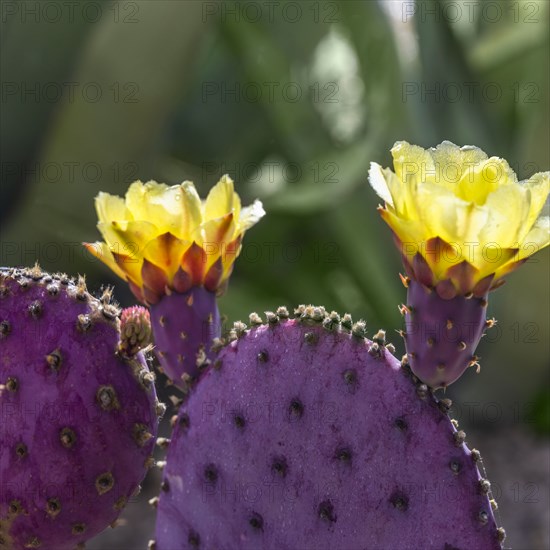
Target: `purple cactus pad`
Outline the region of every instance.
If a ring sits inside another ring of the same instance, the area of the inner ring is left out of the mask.
[[[211,347],[214,339],[220,337],[221,331],[220,317],[216,301],[216,294],[200,286],[195,286],[185,293],[172,292],[168,295],[163,296],[159,302],[151,306],[150,310],[156,354],[164,372],[176,385],[182,386],[182,375],[187,374],[194,378],[199,374],[199,368],[212,358]]]
[[[288,320],[288,314],[268,315],[268,323],[245,331],[241,323],[233,335],[239,337],[223,349],[192,392],[174,420],[174,431],[168,452],[158,509],[156,550],[192,548],[209,549],[318,550],[341,549],[395,550],[500,549],[505,532],[496,526],[491,504],[489,483],[481,477],[476,464],[480,454],[465,447],[463,432],[457,430],[446,413],[449,400],[438,401],[385,347],[383,330],[371,342],[365,338],[364,323],[352,324],[350,316],[327,315],[322,308],[299,307],[297,319]]]
[[[469,366],[477,365],[477,358],[474,354],[488,322],[486,318],[487,302],[487,294],[480,297],[473,296],[469,297],[458,295],[450,299],[443,298],[433,289],[429,288],[412,279],[408,285],[407,306],[404,311],[406,331],[404,337],[409,363],[414,374],[432,388],[446,387],[458,379]]]
[[[141,352],[129,357],[120,351],[119,309],[110,302],[109,291],[99,301],[89,294],[82,279],[76,283],[65,276],[45,274],[36,267],[32,269],[5,269],[0,271],[0,402],[1,409],[0,504],[0,548],[19,550],[34,548],[62,550],[73,549],[110,525],[118,516],[153,463],[152,455],[158,424],[157,414],[163,410],[156,398],[152,375]]]

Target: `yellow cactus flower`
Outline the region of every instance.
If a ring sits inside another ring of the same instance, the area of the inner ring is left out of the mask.
[[[386,204],[378,208],[384,220],[392,230],[402,254],[407,273],[429,287],[436,287],[441,294],[449,298],[457,294],[480,296],[503,283],[502,277],[523,263],[534,253],[550,243],[549,218],[540,215],[549,192],[550,172],[538,173],[527,180],[519,182],[515,173],[504,159],[487,156],[481,149],[471,146],[459,147],[448,141],[428,150],[402,141],[396,143],[392,149],[394,171],[372,162],[369,173],[370,184]]]
[[[233,181],[226,175],[211,189],[205,201],[201,201],[192,182],[186,181],[179,185],[169,186],[152,181],[145,183],[138,181],[131,184],[124,199],[101,191],[95,199],[95,206],[99,220],[98,227],[105,242],[84,243],[89,252],[101,260],[123,279],[127,280],[133,292],[140,301],[150,304],[157,303],[162,296],[173,291],[184,293],[193,286],[202,286],[211,291],[219,291],[230,276],[234,262],[240,251],[242,238],[246,230],[256,223],[265,213],[260,201],[256,201],[250,206],[242,208],[239,196],[235,193]]]

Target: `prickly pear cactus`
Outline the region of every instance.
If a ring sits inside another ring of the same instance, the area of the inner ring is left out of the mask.
[[[383,330],[367,341],[365,325],[315,307],[300,307],[291,321],[285,308],[269,314],[265,325],[257,315],[251,315],[252,329],[237,323],[228,346],[221,351],[173,420],[174,431],[168,452],[160,494],[155,547],[159,550],[179,548],[299,549],[374,549],[378,550],[419,549],[500,549],[505,532],[496,526],[488,481],[478,471],[479,453],[466,447],[464,434],[448,416],[449,400],[438,401],[430,390],[391,354],[392,345],[385,346]]]
[[[196,377],[201,367],[212,359],[210,348],[214,339],[221,336],[221,326],[220,317],[216,302],[216,293],[200,286],[195,286],[183,293],[173,293],[169,296],[165,296],[160,302],[151,306],[151,314],[153,330],[155,335],[155,351],[164,372],[175,384],[181,386],[186,376]]]
[[[470,367],[481,368],[474,353],[486,327],[495,323],[485,317],[489,293],[503,285],[505,277],[526,262],[530,256],[550,244],[550,221],[543,209],[550,190],[550,172],[540,172],[521,182],[506,160],[494,156],[490,157],[478,147],[468,145],[460,147],[447,140],[428,150],[401,140],[392,146],[393,170],[372,162],[369,172],[369,183],[384,203],[377,208],[391,230],[408,276],[401,279],[408,289],[407,304],[400,309],[405,316],[406,331],[403,335],[411,369],[423,382],[433,388],[445,388],[457,380]]]
[[[109,291],[99,301],[88,293],[82,279],[76,282],[62,275],[49,275],[35,269],[2,269],[0,274],[0,400],[2,419],[0,427],[1,450],[0,463],[0,548],[18,549],[37,548],[62,550],[73,549],[111,524],[118,516],[153,463],[152,452],[160,414],[164,406],[157,402],[152,376],[142,353],[120,339],[119,309],[110,302]],[[124,328],[129,336],[135,332],[129,325]]]
[[[406,329],[400,333],[404,339],[411,368],[418,377],[433,388],[445,387],[456,381],[468,367],[479,367],[478,358],[474,353],[485,330],[493,326],[496,321],[487,318],[488,294],[486,290],[475,294],[442,297],[437,288],[432,288],[412,277],[404,281],[408,288],[406,305],[402,306],[400,310],[404,316]]]
[[[126,280],[137,299],[150,307],[156,354],[164,373],[177,386],[184,389],[188,378],[196,378],[201,370],[210,360],[209,353],[212,341],[220,336],[221,331],[219,314],[216,299],[226,288],[246,231],[261,219],[265,213],[260,200],[243,208],[232,179],[226,174],[210,191],[206,199],[201,201],[193,183],[185,180],[181,185],[168,186],[154,181],[132,183],[124,199],[101,192],[96,198],[96,209],[99,220],[98,227],[106,242],[85,243],[89,252],[107,265],[119,276]]]

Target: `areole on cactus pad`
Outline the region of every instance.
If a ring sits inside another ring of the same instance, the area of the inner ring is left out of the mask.
[[[210,350],[213,339],[220,336],[221,330],[216,298],[225,288],[240,250],[244,233],[264,215],[262,204],[258,201],[243,209],[231,178],[224,176],[211,190],[205,200],[201,201],[193,184],[187,181],[171,187],[155,182],[135,182],[129,188],[124,199],[101,192],[96,199],[96,209],[99,220],[98,227],[106,241],[85,245],[88,250],[128,282],[137,298],[150,307],[157,356],[165,373],[177,386],[182,384],[181,375],[196,376],[200,365],[209,360]]]
[[[119,321],[120,310],[112,301],[110,291],[105,291],[100,301],[90,295],[82,278],[76,282],[64,275],[49,275],[36,267],[32,269],[1,269],[0,274],[0,404],[2,410],[0,469],[0,547],[15,550],[34,548],[62,550],[74,549],[115,521],[154,462],[152,455],[158,422],[165,408],[157,401],[153,377],[134,334],[144,334],[137,314],[126,315]]]
[[[486,317],[488,293],[505,283],[503,277],[524,263],[530,256],[550,243],[549,217],[540,215],[550,189],[550,172],[539,173],[520,183],[505,159],[488,156],[477,147],[460,147],[446,141],[428,150],[403,142],[397,142],[392,149],[394,172],[372,162],[368,180],[385,204],[379,208],[382,217],[391,229],[402,258],[406,273],[401,279],[408,290],[407,303],[400,308],[405,317],[405,329],[403,333],[412,371],[431,387],[445,387],[457,380],[469,366],[479,366],[474,352],[485,329],[495,323]]]
[[[480,454],[465,445],[465,435],[448,416],[449,399],[437,400],[431,391],[394,357],[380,330],[370,342],[363,322],[353,323],[349,315],[328,314],[323,308],[299,306],[291,320],[285,307],[268,314],[265,325],[256,313],[250,316],[251,328],[236,322],[229,341],[190,392],[173,421],[174,430],[168,451],[157,509],[156,550],[171,550],[175,548],[231,548],[272,550],[358,548],[382,550],[500,549],[505,530],[496,526],[489,484],[479,473]]]

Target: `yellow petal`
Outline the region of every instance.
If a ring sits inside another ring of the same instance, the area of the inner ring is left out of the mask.
[[[434,182],[436,175],[434,162],[430,153],[421,147],[412,145],[405,141],[395,142],[395,144],[391,150],[393,158],[394,170],[398,178],[404,183],[414,186],[427,181]]]
[[[530,229],[540,215],[550,191],[550,172],[542,172],[533,175],[532,177],[525,181],[521,182],[521,184],[528,194],[529,200],[529,211],[525,218],[523,229],[519,237],[520,240],[523,240]]]
[[[442,186],[426,183],[418,188],[415,199],[420,217],[426,228],[427,239],[438,236],[450,244],[455,243],[459,244],[472,241],[479,241],[479,232],[487,220],[488,214],[486,210],[472,203],[466,202],[456,197],[453,192]]]
[[[234,191],[232,213],[234,214],[234,218],[238,221],[241,217],[241,201],[239,195],[235,192]]]
[[[186,250],[191,246],[191,242],[182,240],[169,233],[165,233],[156,237],[148,242],[143,250],[143,255],[147,260],[161,269],[166,273],[166,279],[170,282],[181,264],[181,259]]]
[[[414,207],[414,203],[411,198],[411,184],[404,184],[389,168],[383,169],[379,164],[372,162],[369,172],[369,181],[371,185],[380,197],[385,201],[387,206],[390,210],[394,210],[397,214],[406,219],[418,219],[418,214]]]
[[[115,251],[111,251],[112,256],[117,265],[124,273],[124,279],[133,283],[138,287],[142,287],[142,281],[141,272],[143,264],[143,258],[135,258]]]
[[[113,220],[128,220],[130,215],[123,198],[103,192],[100,192],[95,199],[95,206],[99,221],[104,222],[109,222]]]
[[[132,183],[126,192],[125,199],[126,207],[135,219],[144,219],[147,213],[146,206],[144,205],[145,187],[144,183],[139,180]]]
[[[528,213],[528,209],[527,194],[525,189],[518,185],[506,185],[497,189],[489,195],[485,203],[485,207],[490,214],[486,224],[479,236],[481,242],[486,243],[495,243],[502,248],[517,247],[520,237],[520,231],[525,227],[525,220]]]
[[[474,202],[480,205],[484,204],[490,194],[502,186],[508,186],[517,183],[517,178],[514,172],[505,160],[496,157],[492,157],[471,167],[465,171],[456,188],[456,195],[466,201]]]
[[[392,207],[395,206],[394,200],[387,181],[387,175],[392,172],[387,169],[387,172],[383,170],[381,166],[375,162],[371,162],[368,176],[370,185],[378,195],[384,202]]]
[[[444,141],[434,148],[429,149],[429,153],[432,155],[438,180],[434,182],[444,186],[449,189],[454,190],[465,172],[472,167],[482,162],[487,159],[487,155],[479,148],[472,146],[468,146],[460,147],[449,141]]]
[[[402,252],[412,258],[416,252],[420,251],[422,243],[426,241],[428,237],[423,223],[416,221],[406,220],[398,216],[389,209],[383,209],[379,211],[383,218],[403,244],[403,248]]]
[[[223,274],[222,281],[227,280],[233,271],[234,265],[236,259],[239,255],[241,251],[242,247],[241,243],[242,241],[242,236],[238,236],[231,242],[227,246],[225,250],[223,255],[221,256],[223,264]]]
[[[550,245],[550,217],[545,216],[538,219],[531,230],[525,238],[520,247],[519,258],[520,259],[526,258]]]
[[[254,225],[265,215],[265,211],[262,204],[260,200],[256,200],[253,204],[249,206],[242,209],[239,216],[238,221],[238,231],[240,232],[244,231],[248,229]]]
[[[476,280],[476,282],[491,274],[498,273],[502,266],[514,261],[518,259],[518,248],[505,248],[488,243],[476,248],[474,260],[479,271]],[[495,281],[500,277],[496,274],[493,280]]]
[[[538,219],[529,233],[521,244],[516,255],[507,262],[500,266],[496,272],[495,279],[500,278],[514,270],[523,262],[531,256],[546,247],[550,245],[550,218],[545,216]]]
[[[105,240],[97,254],[120,276],[130,281],[132,289],[141,300],[141,291],[146,300],[150,301],[147,294],[163,292],[166,285],[182,292],[186,284],[184,269],[192,269],[192,284],[206,284],[210,290],[216,290],[217,285],[223,286],[225,282],[221,275],[230,273],[236,252],[227,248],[239,248],[243,232],[258,221],[265,213],[259,200],[242,210],[239,196],[234,191],[234,183],[228,176],[224,176],[212,190],[203,204],[192,182],[186,181],[180,185],[170,186],[152,181],[145,183],[136,180],[128,189],[125,200],[101,192],[95,201],[99,219],[98,227]]]
[[[193,183],[189,181],[185,181],[180,185],[181,193],[180,198],[181,202],[181,206],[183,214],[181,222],[181,228],[179,232],[175,233],[178,237],[187,240],[192,240],[191,234],[202,224],[202,204],[199,196]]]
[[[146,220],[150,223],[154,224],[158,229],[160,234],[166,232],[170,232],[179,236],[182,230],[181,226],[184,215],[183,208],[183,197],[180,185],[169,187],[165,184],[161,184],[151,181],[144,184],[138,182],[134,183],[129,189],[126,195],[126,203],[128,208],[132,215],[134,220]]]
[[[204,209],[204,219],[209,220],[218,218],[233,211],[233,208],[237,205],[240,211],[240,204],[236,204],[234,203],[236,195],[234,191],[234,185],[233,181],[228,175],[224,175],[214,187],[210,191],[205,202]]]
[[[207,221],[200,226],[195,233],[193,239],[203,250],[206,256],[206,260],[205,273],[219,257],[223,257],[228,246],[235,238],[237,232],[237,228],[232,212],[220,218]]]
[[[109,247],[111,251],[134,258],[139,258],[143,256],[143,251],[148,242],[155,238],[159,233],[155,225],[145,221],[136,221],[118,222],[114,221],[110,223],[98,223],[98,227]]]
[[[107,244],[103,242],[98,241],[93,243],[83,243],[88,252],[104,263],[106,265],[118,276],[125,280],[126,280],[126,275],[124,271],[119,267],[115,261],[113,256]]]
[[[537,222],[550,189],[550,172],[537,174],[527,181],[519,183],[516,175],[505,160],[496,157],[488,158],[482,150],[475,147],[459,147],[448,141],[428,150],[403,142],[397,142],[392,149],[395,173],[372,162],[369,174],[370,184],[387,205],[379,211],[407,250],[402,251],[410,260],[415,250],[421,251],[426,243],[443,241],[448,244],[441,250],[451,257],[440,258],[426,250],[421,253],[435,275],[434,285],[452,275],[460,285],[460,292],[466,292],[465,287],[484,279],[489,282],[494,274],[494,280],[516,267],[529,256],[549,242],[548,222],[545,218]],[[466,276],[462,266],[467,266],[470,275]]]

